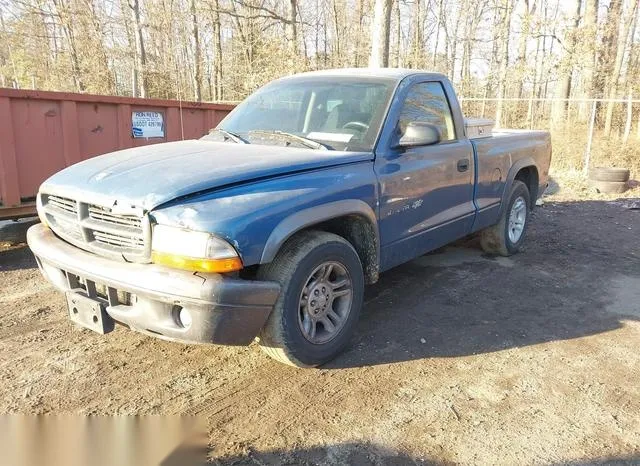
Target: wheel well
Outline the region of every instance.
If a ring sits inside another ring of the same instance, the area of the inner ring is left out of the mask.
[[[528,166],[519,170],[514,179],[524,182],[527,187],[530,194],[532,207],[534,205],[538,197],[539,181],[538,172],[535,166]]]
[[[371,222],[364,217],[356,214],[352,214],[336,218],[309,226],[300,231],[315,230],[323,231],[339,235],[349,242],[357,252],[362,264],[365,278],[365,283],[370,284],[377,282],[379,274],[378,241],[375,229]]]

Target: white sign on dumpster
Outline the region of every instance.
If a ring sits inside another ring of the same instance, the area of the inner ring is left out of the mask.
[[[164,123],[163,118],[163,114],[159,112],[143,111],[139,112],[132,112],[132,134],[134,138],[163,138],[165,135]]]

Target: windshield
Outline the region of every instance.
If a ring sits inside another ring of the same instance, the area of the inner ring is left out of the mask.
[[[306,79],[290,80],[270,84],[260,89],[246,99],[235,109],[205,138],[234,142],[229,134],[236,135],[244,141],[253,144],[269,144],[312,148],[315,141],[317,148],[353,151],[372,151],[393,90],[393,81],[389,80],[354,77],[315,77]]]

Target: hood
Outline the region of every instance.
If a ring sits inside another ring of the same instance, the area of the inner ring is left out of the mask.
[[[43,183],[41,191],[106,206],[116,205],[124,209],[133,207],[150,210],[175,198],[200,191],[220,188],[232,184],[308,170],[373,159],[372,153],[346,152],[251,144],[240,144],[200,140],[190,140],[152,145],[123,150],[92,158],[62,170]]]

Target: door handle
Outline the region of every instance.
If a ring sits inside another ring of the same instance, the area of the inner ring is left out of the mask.
[[[457,163],[457,170],[460,172],[464,172],[468,170],[469,168],[469,159],[460,159]]]

